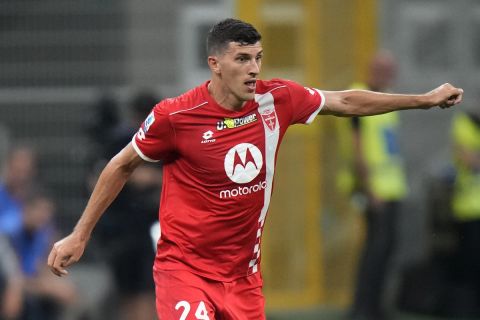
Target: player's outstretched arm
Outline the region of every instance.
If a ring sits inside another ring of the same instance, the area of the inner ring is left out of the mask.
[[[53,273],[58,276],[66,275],[68,273],[66,268],[79,260],[84,251],[93,229],[103,213],[116,197],[135,168],[143,161],[134,150],[130,143],[114,157],[110,161],[102,171],[86,207],[84,211],[71,234],[62,239],[54,244],[48,258],[48,265]]]
[[[329,114],[339,116],[363,116],[380,114],[398,110],[415,109],[428,109],[437,106],[443,108],[447,108],[455,105],[461,102],[463,95],[463,90],[446,83],[427,93],[417,95],[395,94],[381,93],[364,90],[324,91],[325,99],[325,105],[320,114]]]

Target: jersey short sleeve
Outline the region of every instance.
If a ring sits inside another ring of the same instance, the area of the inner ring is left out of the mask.
[[[174,151],[174,130],[169,118],[169,113],[164,104],[161,102],[154,107],[132,139],[132,145],[141,158],[147,161],[154,162],[159,161],[164,159]]]
[[[310,124],[321,110],[325,103],[325,99],[323,93],[319,90],[314,88],[304,87],[299,84],[292,81],[288,81],[288,86],[291,99],[292,113],[292,117],[291,124],[301,123],[306,124]]]

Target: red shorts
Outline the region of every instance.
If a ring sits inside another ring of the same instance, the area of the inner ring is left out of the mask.
[[[154,271],[154,277],[156,288],[156,305],[159,320],[225,320],[265,320],[264,305],[264,299],[262,291],[262,280],[259,272],[252,275],[229,282],[224,282],[212,280],[193,274],[187,271]]]

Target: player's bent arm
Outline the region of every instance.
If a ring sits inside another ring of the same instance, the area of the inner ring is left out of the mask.
[[[110,160],[100,175],[95,187],[89,200],[85,210],[73,231],[77,233],[84,239],[88,240],[93,229],[100,217],[117,196],[132,173],[139,164],[143,161],[137,153],[130,143]]]
[[[418,109],[428,109],[432,107],[438,106],[442,108],[448,108],[461,102],[463,94],[463,90],[455,87],[447,83],[427,93],[416,95],[396,94],[382,93],[365,90],[325,91],[324,90],[325,102],[324,107],[320,113],[341,116],[363,116],[381,114],[397,110]]]
[[[143,161],[129,142],[126,147],[110,160],[100,175],[90,198],[84,211],[71,234],[59,241],[55,243],[48,258],[48,264],[52,272],[59,276],[67,274],[66,268],[80,259],[83,254],[85,247],[96,224],[109,205],[111,204],[121,190],[131,174],[139,164]]]

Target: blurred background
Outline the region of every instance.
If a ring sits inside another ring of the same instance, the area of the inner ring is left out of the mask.
[[[480,280],[460,277],[463,261],[474,260],[476,247],[468,247],[466,258],[460,254],[465,223],[480,220],[475,194],[470,197],[467,218],[455,211],[454,200],[458,178],[458,139],[468,136],[475,179],[469,190],[478,187],[480,136],[474,136],[480,122],[475,116],[470,132],[467,124],[459,124],[459,135],[453,130],[456,117],[466,112],[478,115],[480,72],[480,2],[471,0],[142,0],[73,1],[69,0],[0,0],[0,163],[3,169],[0,190],[0,283],[0,319],[151,319],[152,289],[149,284],[152,247],[149,233],[156,216],[161,177],[160,167],[146,167],[134,180],[117,205],[102,219],[82,261],[72,269],[68,278],[55,281],[45,268],[45,255],[54,240],[69,233],[82,211],[99,169],[127,142],[155,102],[165,97],[175,96],[209,78],[205,49],[205,36],[212,24],[225,17],[238,17],[255,25],[261,31],[265,56],[261,78],[282,77],[325,90],[348,89],[355,83],[368,83],[372,57],[380,50],[387,50],[395,57],[396,75],[388,90],[405,93],[424,93],[447,81],[465,89],[465,103],[452,110],[408,111],[399,113],[398,141],[409,191],[394,226],[396,241],[392,247],[380,302],[391,319],[435,319],[439,317],[480,319]],[[349,120],[322,116],[310,127],[291,127],[280,152],[275,190],[262,247],[268,319],[348,319],[355,294],[358,264],[367,235],[364,218],[365,198],[346,187],[342,174],[351,167],[348,154],[353,154]],[[148,250],[142,257],[146,278],[129,268],[138,249],[126,245],[135,242]],[[132,238],[133,228],[140,238]]]

